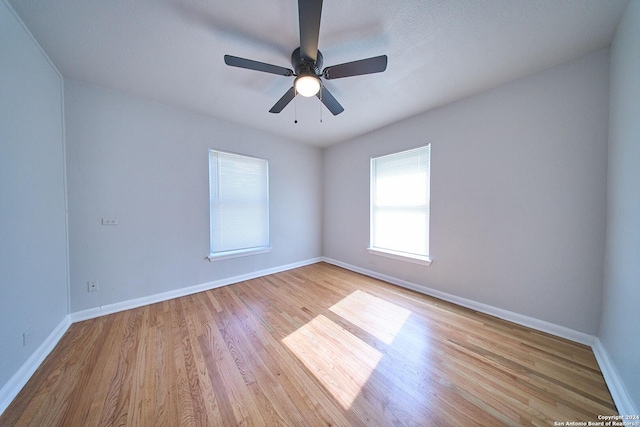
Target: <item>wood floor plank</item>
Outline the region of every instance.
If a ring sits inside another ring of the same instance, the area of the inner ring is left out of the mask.
[[[552,425],[556,421],[597,421],[597,415],[616,415],[615,406],[590,348],[324,263],[320,263],[75,324],[74,323],[0,418],[0,426],[148,426],[387,426]]]

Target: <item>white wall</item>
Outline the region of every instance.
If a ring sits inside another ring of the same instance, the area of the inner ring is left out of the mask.
[[[322,156],[320,150],[231,124],[74,81],[65,80],[65,88],[71,287],[71,311],[75,312],[257,271],[298,262],[321,256],[322,191]],[[209,254],[208,148],[214,148],[268,159],[270,171],[270,227],[273,250],[269,253],[211,263],[203,259]],[[99,280],[99,292],[87,293],[88,280]],[[101,226],[101,218],[118,218],[119,226]],[[211,102],[225,102],[212,96]]]
[[[0,389],[4,389],[8,381],[62,321],[68,313],[67,294],[68,274],[64,172],[64,147],[62,109],[62,78],[5,3],[0,0]],[[31,328],[33,333],[28,344],[23,347],[23,333]],[[0,406],[7,402],[1,402],[6,396],[3,391],[0,395]]]
[[[596,335],[599,325],[604,257],[608,95],[608,50],[602,50],[565,64],[507,84],[326,149],[324,168],[324,255],[338,261],[589,334]],[[431,267],[425,267],[381,257],[367,253],[369,237],[369,158],[432,143]]]
[[[617,409],[638,415],[640,404],[640,303],[640,1],[632,0],[618,28],[611,50],[611,77],[609,145],[607,232],[603,311],[599,339],[609,356],[628,395],[634,401],[623,408]]]

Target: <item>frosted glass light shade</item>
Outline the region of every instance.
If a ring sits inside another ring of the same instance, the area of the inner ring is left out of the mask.
[[[320,88],[320,81],[317,76],[308,74],[300,75],[295,79],[294,85],[297,92],[301,95],[306,97],[310,97],[315,95],[319,92]]]

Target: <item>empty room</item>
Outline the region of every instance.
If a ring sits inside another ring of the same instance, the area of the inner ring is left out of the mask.
[[[222,2],[218,0],[0,0],[0,426],[410,426],[598,426],[640,426],[640,4],[640,0],[453,0],[365,1],[279,0]]]

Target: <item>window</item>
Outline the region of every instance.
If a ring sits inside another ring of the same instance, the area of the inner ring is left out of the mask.
[[[250,157],[213,150],[209,150],[210,200],[210,261],[265,252],[269,250],[269,208],[268,185],[268,164],[267,160]]]
[[[370,253],[426,264],[431,262],[429,255],[429,220],[430,198],[430,144],[423,147],[398,153],[371,159],[370,234]]]

